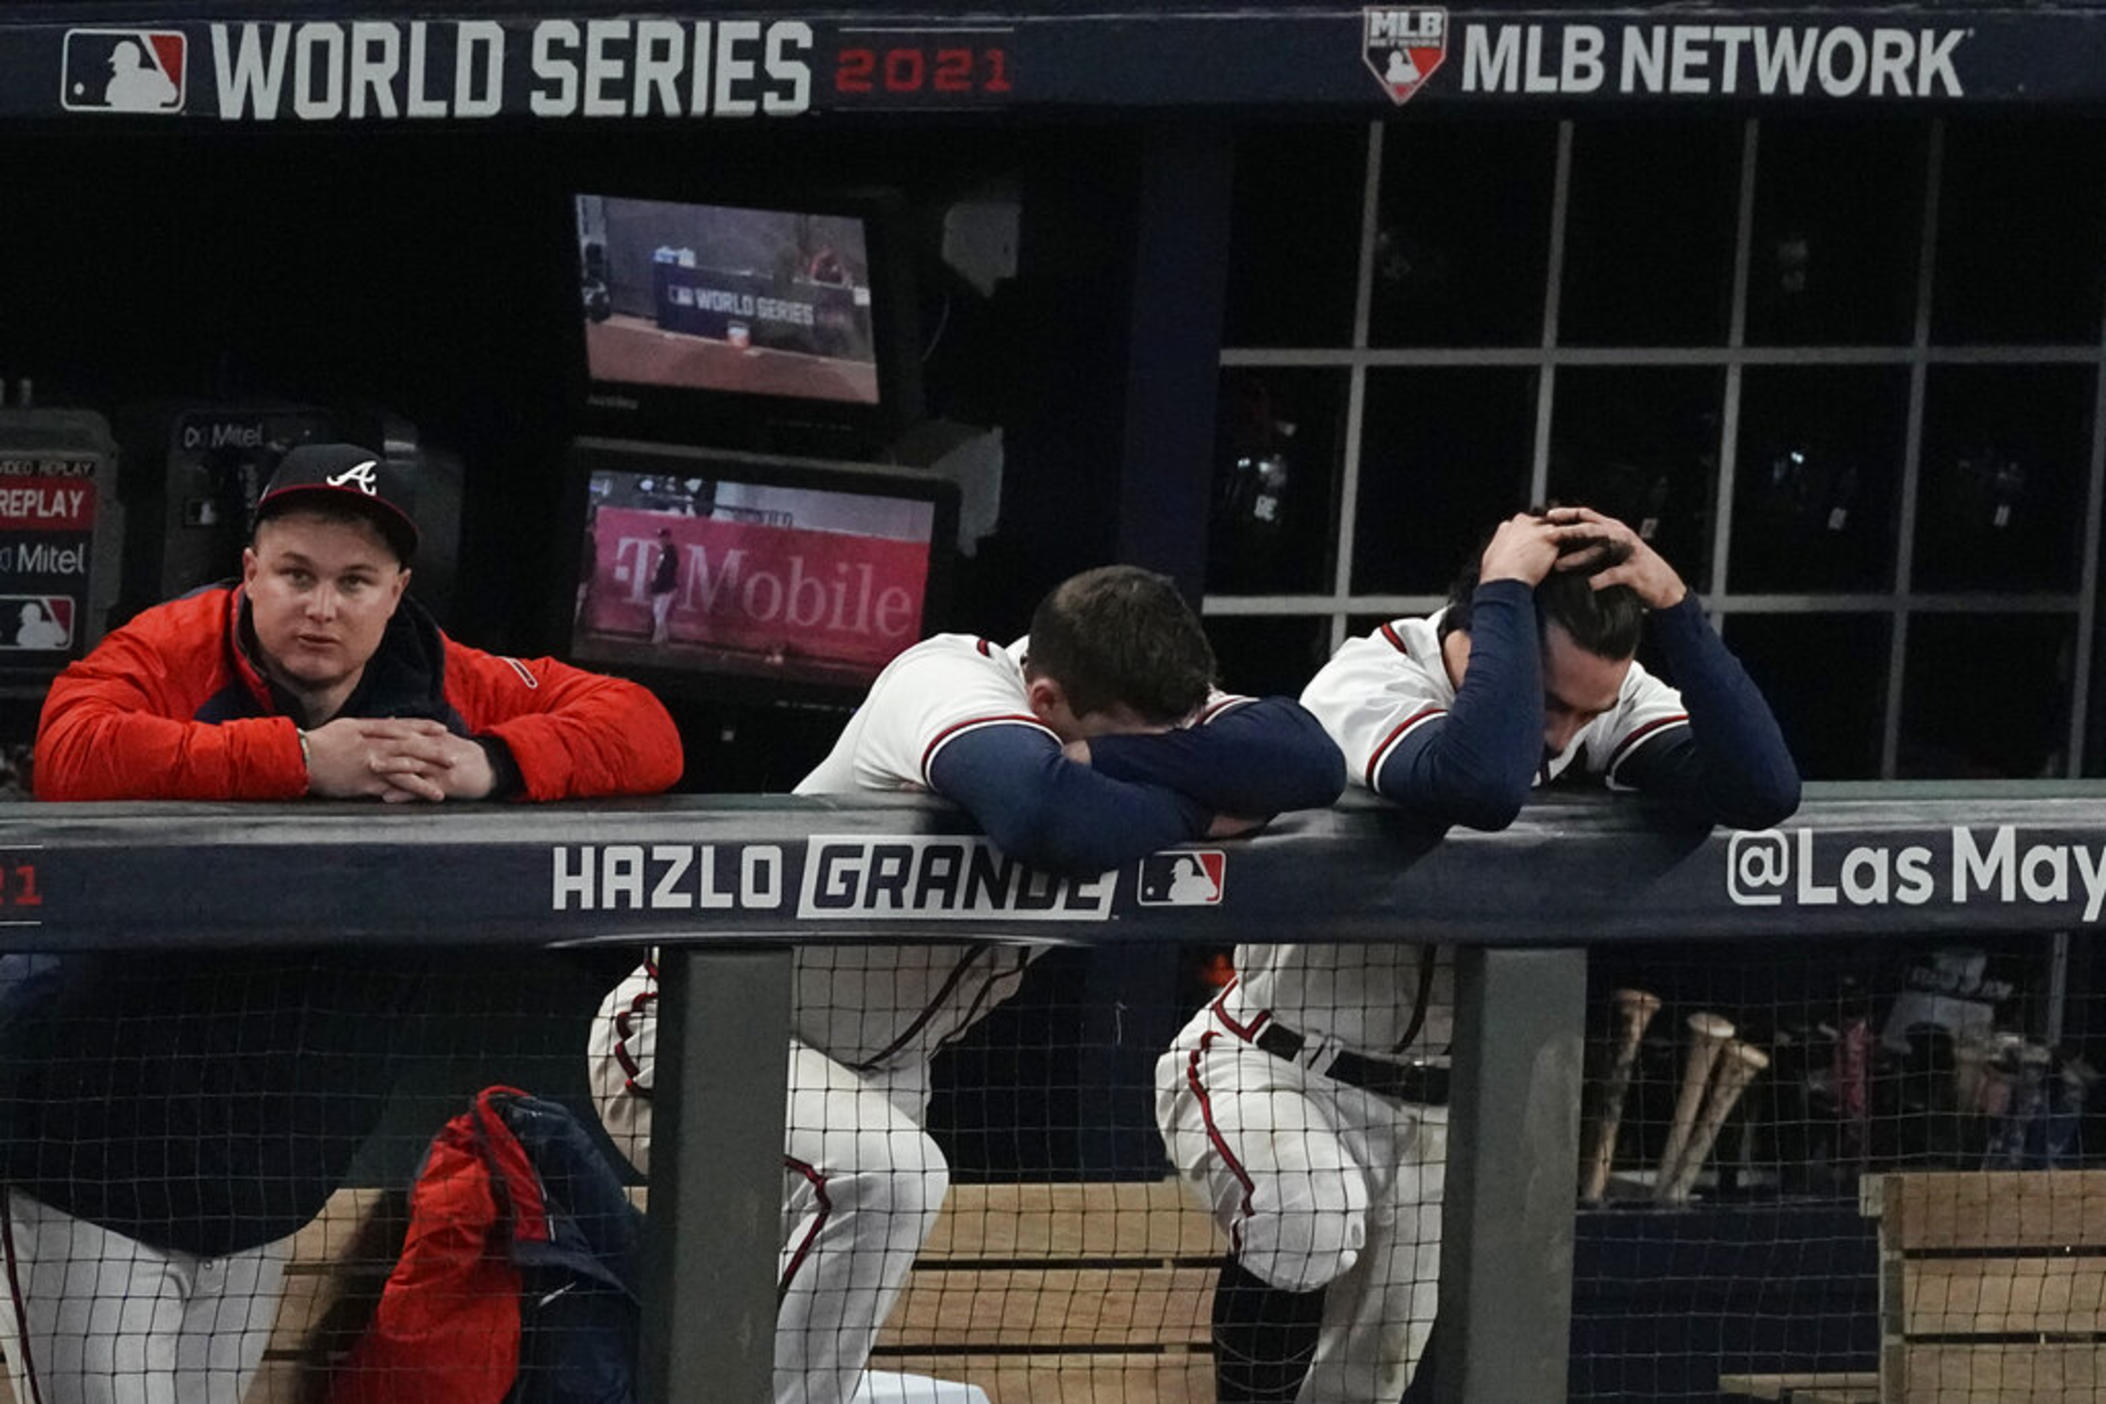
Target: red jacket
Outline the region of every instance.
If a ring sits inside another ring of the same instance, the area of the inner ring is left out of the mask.
[[[36,743],[35,790],[46,800],[177,799],[295,799],[307,794],[307,776],[294,721],[283,713],[242,641],[246,606],[240,587],[220,586],[142,612],[58,676],[46,697]],[[486,653],[447,639],[413,601],[403,600],[345,715],[430,716],[468,734],[500,738],[512,753],[528,799],[546,800],[657,792],[675,783],[684,768],[679,734],[661,704],[640,685],[574,668],[552,659],[519,660]]]

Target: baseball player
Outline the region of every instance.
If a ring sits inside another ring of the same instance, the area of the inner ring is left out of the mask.
[[[10,1295],[0,1306],[0,1339],[16,1399],[26,1404],[240,1404],[270,1336],[292,1235],[322,1209],[379,1117],[414,1026],[405,1020],[428,981],[430,956],[330,951],[14,957],[0,963],[0,1069],[5,1069],[0,1241]],[[63,673],[48,692],[37,738],[35,788],[43,800],[372,798],[395,803],[582,797],[663,790],[681,775],[681,741],[664,709],[643,688],[548,661],[501,658],[453,642],[405,593],[418,534],[396,474],[372,452],[349,445],[305,445],[287,453],[262,496],[240,579],[143,612]]]
[[[1213,651],[1170,580],[1130,567],[1107,567],[1067,580],[1038,605],[1029,637],[1005,648],[967,635],[941,635],[907,649],[886,668],[826,759],[795,789],[799,795],[928,790],[969,809],[999,849],[1043,868],[1097,874],[1184,840],[1245,832],[1265,815],[1332,803],[1345,783],[1337,748],[1294,700],[1232,697],[1212,690]],[[932,1056],[1015,990],[1037,949],[983,943],[800,948],[796,964],[775,1381],[778,1404],[843,1404],[854,1395],[870,1348],[947,1191],[947,1162],[921,1127]],[[647,964],[607,998],[589,1050],[594,1091],[610,1133],[639,1166],[647,1165],[655,982]]]
[[[1396,1404],[1425,1346],[1436,1308],[1453,978],[1449,949],[1405,945],[1241,945],[1234,956],[1239,978],[1188,1023],[1157,1068],[1158,1120],[1171,1158],[1229,1236],[1234,1252],[1214,1299],[1220,1401]],[[1505,828],[1534,786],[1571,772],[1666,796],[1695,815],[1739,826],[1769,827],[1797,807],[1798,776],[1768,708],[1672,568],[1627,526],[1585,508],[1558,508],[1505,521],[1455,583],[1444,611],[1425,619],[1397,619],[1343,645],[1301,698],[1342,748],[1351,778],[1433,827]],[[1655,641],[1682,686],[1678,693],[1633,661],[1648,611]]]

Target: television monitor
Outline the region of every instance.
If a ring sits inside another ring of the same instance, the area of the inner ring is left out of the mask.
[[[893,247],[894,203],[877,197],[738,200],[714,203],[579,192],[572,197],[586,401],[600,420],[660,433],[714,421],[801,417],[849,425],[898,426],[917,413],[918,359],[910,342],[908,269]]]
[[[563,519],[577,588],[560,603],[562,652],[573,661],[633,677],[667,693],[711,700],[853,703],[895,654],[939,628],[946,614],[959,500],[954,482],[921,471],[589,437],[571,444],[567,474],[570,503]]]

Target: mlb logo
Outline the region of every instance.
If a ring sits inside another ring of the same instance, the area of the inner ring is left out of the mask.
[[[64,39],[62,106],[69,111],[173,114],[183,111],[186,85],[187,38],[182,32],[76,28],[68,31]]]
[[[1139,871],[1138,902],[1145,906],[1195,906],[1220,904],[1225,888],[1225,854],[1218,849],[1154,854],[1142,860]]]
[[[1364,11],[1363,60],[1396,104],[1406,103],[1444,61],[1447,43],[1448,17],[1445,8],[1419,7],[1402,9],[1369,8]]]
[[[65,650],[72,643],[74,600],[66,596],[0,596],[0,649],[36,651]]]

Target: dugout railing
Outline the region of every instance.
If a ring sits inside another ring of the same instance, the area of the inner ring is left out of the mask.
[[[1033,873],[1001,859],[954,810],[922,800],[710,799],[409,812],[358,806],[37,805],[0,810],[0,946],[16,951],[434,944],[503,947],[659,942],[663,980],[644,1368],[648,1400],[682,1398],[669,1381],[709,1379],[727,1400],[768,1397],[792,948],[800,942],[993,938],[1064,943],[1443,940],[1461,945],[1443,1277],[1441,1399],[1520,1404],[1565,1396],[1589,944],[1764,937],[1929,936],[2025,931],[2088,933],[2106,912],[2106,785],[1819,785],[1784,829],[1753,835],[1695,828],[1639,801],[1582,795],[1536,802],[1504,833],[1424,833],[1387,806],[1361,802],[1285,820],[1252,840],[1206,846],[1208,883],[1176,893],[1156,858],[1086,881]]]

